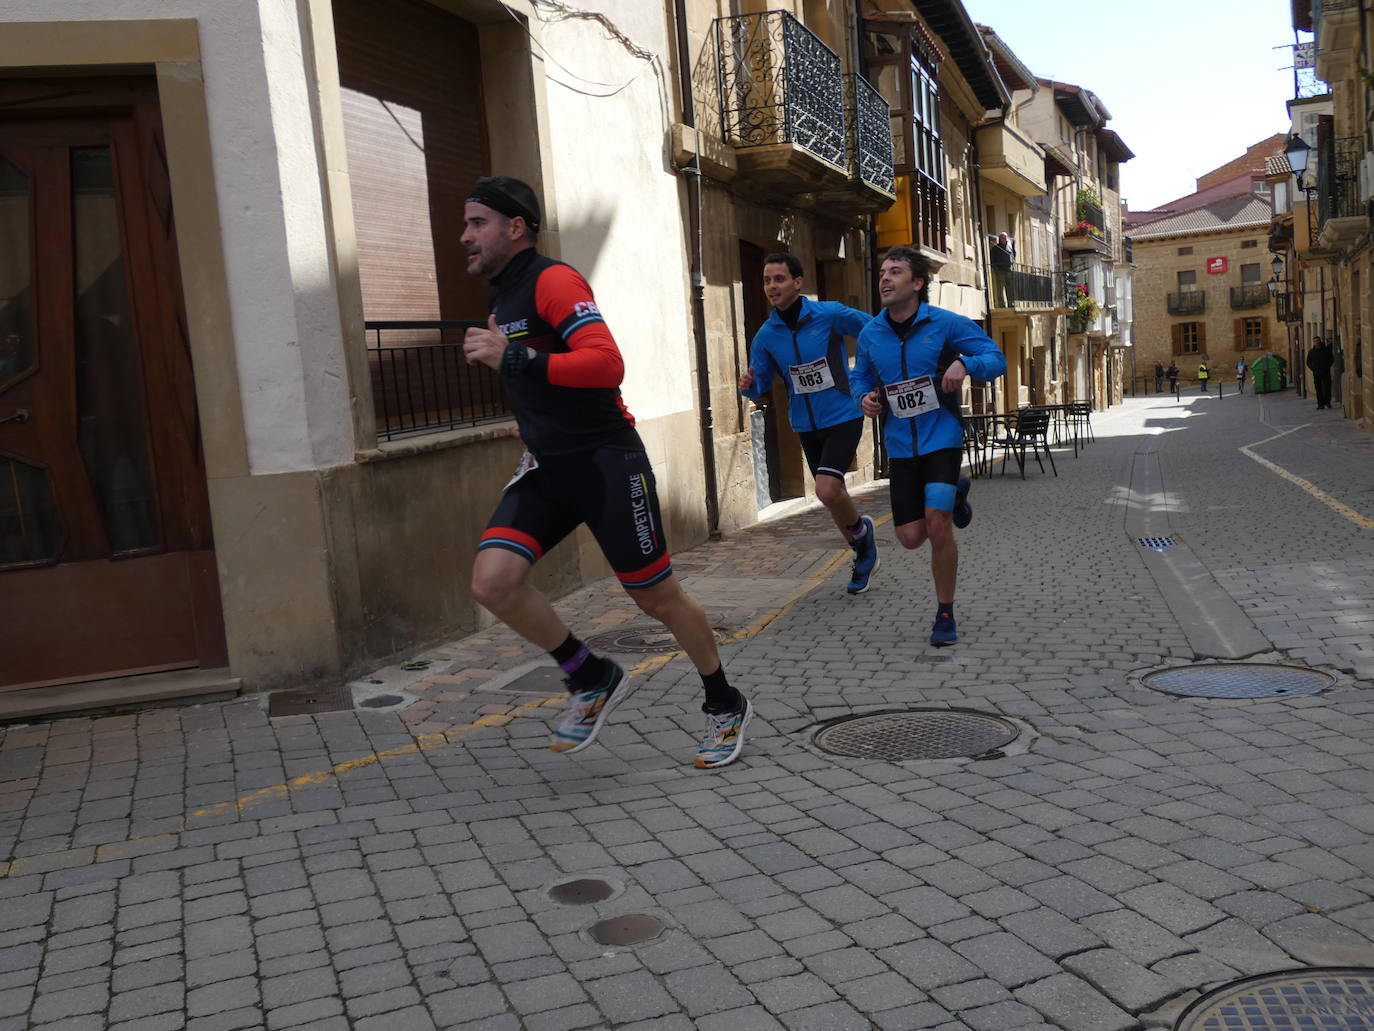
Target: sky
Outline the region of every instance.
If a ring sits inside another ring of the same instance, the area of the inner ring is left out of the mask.
[[[1293,44],[1289,0],[1111,0],[1094,4],[1073,0],[963,0],[974,22],[991,26],[1035,76],[1079,85],[1094,92],[1112,115],[1107,127],[1117,132],[1137,157],[1120,167],[1122,192],[1132,210],[1146,210],[1194,191],[1197,177],[1244,154],[1246,148],[1290,127],[1285,103],[1293,94],[1290,51],[1271,48]]]

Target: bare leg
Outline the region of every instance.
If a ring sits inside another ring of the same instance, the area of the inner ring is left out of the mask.
[[[497,547],[480,550],[474,564],[471,592],[476,601],[527,640],[546,651],[552,651],[566,640],[570,631],[557,615],[546,597],[527,583],[528,575],[532,567],[528,560],[512,552]]]
[[[951,514],[940,510],[927,508],[925,522],[931,546],[931,567],[938,602],[953,604],[957,578],[958,554]]]
[[[672,633],[699,672],[704,675],[713,673],[722,666],[714,632],[704,611],[683,590],[675,575],[671,576],[650,588],[628,592],[645,614],[664,624]]]
[[[828,474],[821,474],[815,481],[817,497],[826,508],[837,526],[847,539],[851,539],[848,528],[858,522],[860,518],[857,508],[848,492],[844,481]]]

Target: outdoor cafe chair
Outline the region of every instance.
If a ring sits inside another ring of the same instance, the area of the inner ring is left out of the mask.
[[[1049,459],[1053,473],[1057,478],[1057,470],[1048,440],[1048,433],[1052,412],[1042,408],[1022,408],[1005,422],[1002,435],[994,437],[990,442],[992,448],[1002,450],[1004,458],[1002,474],[1006,472],[1006,457],[1009,453],[1015,456],[1023,480],[1025,476],[1025,466],[1028,449],[1037,462],[1042,473],[1044,464],[1041,458],[1041,452]]]

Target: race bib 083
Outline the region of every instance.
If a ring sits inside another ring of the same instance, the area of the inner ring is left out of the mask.
[[[836,386],[826,358],[823,357],[812,362],[789,366],[789,374],[796,394],[806,394],[818,392]]]

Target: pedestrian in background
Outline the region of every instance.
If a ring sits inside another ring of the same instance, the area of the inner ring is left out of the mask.
[[[1248,366],[1244,358],[1238,360],[1236,367],[1236,376],[1238,393],[1243,393],[1246,378],[1248,370]]]
[[[989,260],[992,267],[996,301],[996,306],[1000,308],[1010,308],[1010,279],[1015,258],[1015,245],[1006,232],[1000,232],[993,241],[989,255]]]
[[[1331,409],[1333,354],[1321,336],[1316,336],[1306,358],[1307,367],[1312,373],[1317,404],[1317,409]]]
[[[1163,382],[1165,375],[1165,369],[1161,361],[1156,360],[1154,364],[1155,389],[1156,393],[1162,392],[1163,388]]]
[[[1199,364],[1197,371],[1197,377],[1200,387],[1200,391],[1204,394],[1208,392],[1208,388],[1210,372],[1205,361]]]
[[[1166,371],[1166,375],[1169,381],[1170,388],[1170,392],[1176,395],[1178,394],[1178,380],[1180,371],[1175,362],[1171,361]]]

